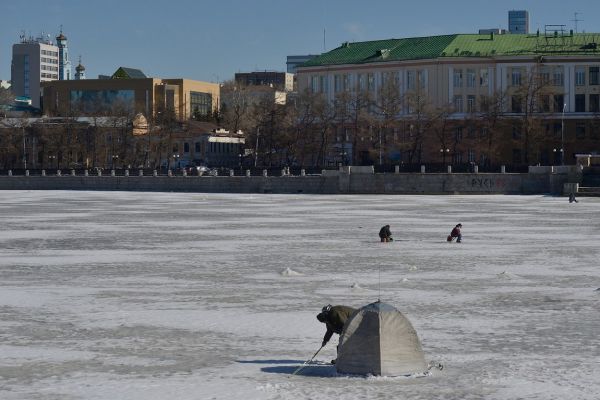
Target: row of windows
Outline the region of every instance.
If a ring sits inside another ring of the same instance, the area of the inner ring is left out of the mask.
[[[375,90],[375,74],[371,73],[364,74],[334,74],[334,93],[351,90],[370,91]],[[489,84],[489,68],[473,69],[459,69],[453,69],[453,87],[458,88],[464,87],[473,88],[478,86],[486,88]],[[542,85],[564,86],[564,69],[562,65],[553,67],[543,67],[537,75]],[[584,67],[576,67],[575,76],[575,86],[585,86],[587,81],[591,85],[600,85],[600,67],[596,66]],[[427,85],[426,73],[422,70],[418,71],[406,71],[407,89],[414,89],[418,86],[424,89]],[[327,93],[329,88],[327,76],[311,76],[310,81],[310,88],[313,93]],[[519,86],[525,83],[526,69],[522,67],[515,67],[510,69],[510,86]],[[382,85],[387,81],[392,80],[400,87],[400,71],[381,73]]]
[[[212,96],[210,93],[196,92],[192,91],[190,94],[190,105],[191,109],[194,114],[198,114],[204,116],[209,115],[212,111]]]
[[[214,142],[209,142],[209,151],[215,153],[222,153],[237,154],[239,151],[239,144],[228,143]],[[187,142],[183,142],[183,153],[186,154],[190,152],[190,144]],[[194,149],[195,153],[201,153],[201,142],[194,142]],[[175,154],[179,152],[179,143],[174,143],[171,151]]]
[[[58,59],[51,58],[41,57],[41,62],[44,62],[50,64],[58,64]]]
[[[473,69],[466,69],[463,76],[463,69],[455,69],[453,72],[453,87],[458,88],[463,87],[464,83],[466,87],[475,87],[478,82],[479,86],[486,87],[489,85],[489,70],[486,68],[477,70]],[[465,76],[466,80],[463,79]]]
[[[41,73],[41,78],[58,79],[58,74],[45,73]]]
[[[548,68],[544,67],[536,74],[540,85],[564,86],[564,70],[562,66],[556,66],[558,67]],[[525,68],[521,67],[516,67],[510,69],[510,82],[511,86],[519,86],[527,83],[526,80],[527,73]]]
[[[460,95],[455,95],[453,101],[454,111],[460,113],[464,112],[471,113],[479,111],[484,112],[489,110],[488,100],[486,96],[481,96],[478,105],[476,95],[466,95],[466,103],[464,103],[464,96]],[[554,95],[541,95],[536,103],[536,112],[553,112],[558,113],[563,112],[564,106],[564,94],[556,94]],[[575,112],[593,112],[597,113],[600,112],[600,94],[577,94],[575,97]],[[514,113],[521,113],[524,111],[523,104],[523,99],[514,94],[511,98],[510,111]]]
[[[41,55],[46,55],[51,56],[58,57],[58,52],[47,50],[41,50]]]
[[[575,135],[576,139],[584,139],[589,136],[590,139],[596,140],[600,140],[600,130],[588,127],[586,123],[582,122],[580,123],[576,123],[575,128]],[[546,137],[552,138],[559,140],[567,133],[564,126],[560,121],[552,124],[545,124],[544,130]],[[521,140],[523,136],[521,129],[517,126],[513,126],[512,133],[512,138],[515,140]]]
[[[600,112],[600,94],[592,94],[588,95],[584,94],[575,94],[575,112],[596,112],[596,113]]]
[[[346,91],[375,91],[377,84],[377,78],[379,77],[381,88],[393,84],[400,89],[402,81],[401,78],[402,73],[399,71],[387,71],[378,74],[372,73],[340,74],[333,75],[333,85],[334,93],[338,93]],[[410,70],[406,72],[406,86],[407,90],[413,90],[417,88],[427,88],[427,74],[425,70]],[[316,75],[309,78],[310,90],[314,93],[329,93],[329,76],[320,75]]]
[[[596,66],[586,68],[588,67],[576,67],[575,74],[575,86],[586,86],[586,75],[589,79],[589,85],[595,86],[596,85],[600,85],[600,67]]]
[[[41,66],[41,70],[50,71],[58,71],[58,67],[45,65],[42,64]]]

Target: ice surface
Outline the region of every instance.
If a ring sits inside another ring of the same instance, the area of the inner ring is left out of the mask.
[[[569,204],[566,198],[538,196],[339,196],[30,191],[0,191],[0,398],[4,400],[27,399],[145,399],[371,399],[378,398],[445,399],[600,399],[600,291],[600,198],[581,198],[578,204]],[[291,373],[319,348],[325,329],[314,317],[326,303],[362,306],[379,298],[395,306],[410,319],[421,339],[427,360],[444,363],[444,369],[422,378],[357,377],[339,376],[327,362],[335,357],[335,339],[316,356],[317,362],[293,377]],[[463,243],[446,243],[449,230],[459,222],[463,224]],[[395,242],[380,243],[377,234],[382,225],[390,223]]]

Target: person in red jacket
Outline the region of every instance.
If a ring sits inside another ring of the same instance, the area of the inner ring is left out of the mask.
[[[448,241],[452,241],[455,237],[457,239],[457,243],[460,243],[462,239],[461,228],[462,228],[462,224],[459,223],[453,228],[450,234],[447,239]]]

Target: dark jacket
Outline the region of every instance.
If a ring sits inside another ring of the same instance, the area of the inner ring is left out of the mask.
[[[451,232],[450,236],[453,237],[458,237],[461,233],[460,227],[455,227]]]
[[[339,305],[335,305],[337,306],[333,306],[325,316],[325,322],[327,329],[323,339],[323,343],[327,343],[330,339],[334,333],[341,334],[343,329],[346,322],[355,310],[355,309],[350,307]]]
[[[388,225],[386,225],[381,228],[379,232],[379,237],[383,239],[384,238],[390,238],[392,234],[390,230]]]

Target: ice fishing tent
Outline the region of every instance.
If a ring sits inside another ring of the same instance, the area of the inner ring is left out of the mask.
[[[377,301],[361,308],[354,313],[347,322],[341,335],[338,350],[336,365],[337,372],[342,373],[365,375],[370,374],[375,375],[392,376],[407,375],[425,372],[427,368],[420,342],[415,330],[410,322],[404,315],[391,305]]]

